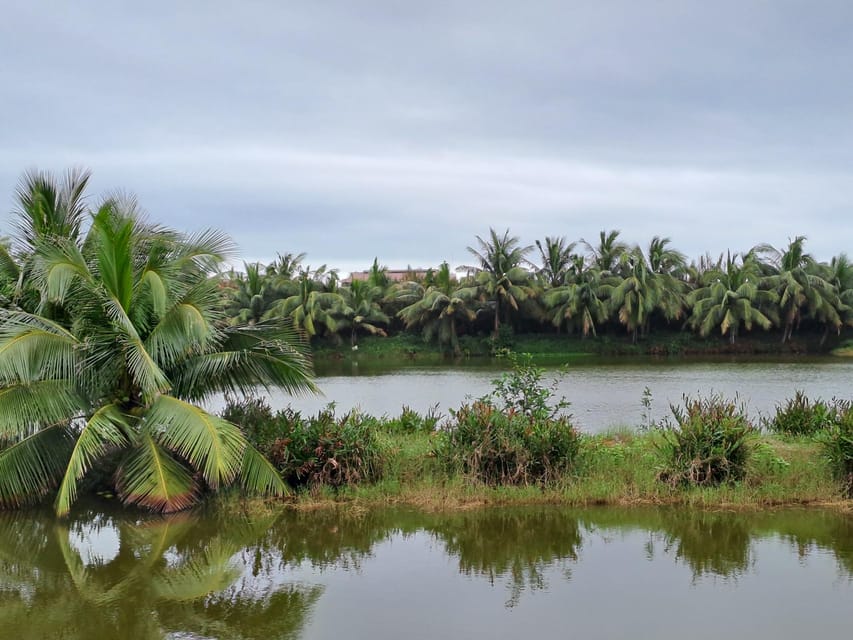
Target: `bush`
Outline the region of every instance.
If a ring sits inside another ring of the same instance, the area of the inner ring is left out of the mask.
[[[434,433],[442,417],[438,410],[438,405],[434,405],[426,413],[422,415],[409,407],[404,405],[400,416],[395,418],[390,418],[383,420],[381,424],[389,433],[399,434]]]
[[[686,485],[700,486],[717,485],[743,478],[752,447],[749,438],[755,431],[736,400],[728,400],[718,394],[704,399],[695,399],[685,396],[683,408],[671,404],[675,424],[669,423],[662,428],[662,441],[660,448],[664,458],[664,467],[658,475],[659,479],[673,486]]]
[[[376,480],[381,476],[382,462],[381,452],[376,436],[377,421],[372,417],[353,411],[337,418],[332,404],[314,417],[305,417],[289,408],[274,413],[263,399],[249,398],[241,401],[229,400],[222,417],[242,427],[249,441],[269,459],[292,486],[307,486],[314,488],[323,485],[334,487]]]
[[[436,440],[436,455],[447,464],[474,479],[490,485],[520,485],[553,481],[570,469],[575,460],[579,447],[579,436],[567,417],[541,419],[533,418],[514,412],[503,412],[488,401],[480,400],[452,412],[453,418]]]
[[[853,406],[850,402],[836,401],[835,406],[835,418],[833,422],[820,437],[820,441],[833,469],[839,478],[844,482],[846,494],[853,497]]]
[[[765,424],[773,432],[796,436],[812,436],[831,426],[835,420],[835,413],[834,408],[819,399],[813,402],[799,389],[793,398],[788,400],[784,405],[777,405],[774,417]]]
[[[478,481],[491,485],[517,485],[548,482],[558,479],[574,464],[579,448],[579,434],[571,423],[571,416],[560,413],[568,404],[565,400],[553,401],[554,387],[543,384],[544,370],[532,365],[529,356],[518,357],[509,354],[514,369],[493,382],[493,394],[451,412],[451,419],[436,438],[435,452],[437,457],[451,467]]]

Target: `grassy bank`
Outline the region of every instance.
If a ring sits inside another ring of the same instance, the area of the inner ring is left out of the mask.
[[[659,434],[622,432],[583,437],[575,469],[548,485],[491,486],[445,471],[433,455],[434,437],[428,434],[384,434],[381,439],[383,457],[388,461],[381,478],[375,482],[337,488],[319,486],[300,490],[287,500],[288,504],[301,509],[329,508],[343,505],[367,507],[405,505],[430,510],[454,509],[493,505],[552,504],[567,506],[609,505],[614,506],[671,505],[701,508],[750,509],[780,506],[812,505],[853,511],[853,501],[846,499],[843,486],[835,477],[819,445],[810,439],[763,435],[755,437],[756,452],[750,460],[744,481],[708,487],[675,488],[657,480],[661,467]]]
[[[841,355],[853,354],[853,345],[829,341],[821,345],[821,335],[805,334],[783,344],[777,332],[756,333],[731,344],[727,338],[716,336],[703,338],[686,331],[658,332],[633,344],[629,336],[619,333],[583,339],[577,336],[561,334],[503,334],[499,341],[487,336],[460,336],[461,358],[480,358],[493,356],[498,349],[503,348],[540,357],[570,358],[587,355],[612,356],[664,355],[668,356],[689,355],[788,355],[831,353]],[[398,334],[389,337],[365,336],[360,339],[358,349],[354,352],[348,343],[340,344],[330,341],[318,340],[312,344],[317,361],[350,359],[356,356],[360,359],[441,360],[446,356],[435,342],[424,342],[421,337],[409,334]]]

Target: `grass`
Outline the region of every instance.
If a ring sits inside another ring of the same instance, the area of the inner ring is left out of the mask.
[[[574,469],[556,481],[544,486],[540,485],[489,487],[446,472],[432,454],[434,436],[427,434],[383,434],[380,438],[385,464],[383,477],[376,482],[331,489],[298,492],[290,503],[294,508],[310,510],[342,506],[357,508],[403,505],[430,511],[465,509],[486,506],[550,504],[579,507],[596,505],[619,506],[665,505],[709,509],[759,509],[768,507],[813,505],[847,511],[853,509],[853,501],[845,498],[843,485],[837,480],[819,444],[810,439],[762,435],[752,435],[756,452],[750,459],[744,481],[708,487],[673,487],[659,481],[657,475],[661,468],[659,450],[661,433],[636,433],[620,430],[582,438],[577,464]]]
[[[629,335],[616,331],[584,339],[576,335],[549,333],[519,333],[502,336],[498,345],[488,336],[460,336],[461,357],[485,358],[493,356],[497,348],[502,347],[533,355],[539,358],[549,356],[567,358],[595,355],[606,356],[656,355],[667,356],[690,355],[739,354],[773,355],[782,354],[827,353],[834,345],[839,347],[831,352],[837,355],[853,355],[853,343],[820,345],[820,335],[804,333],[785,344],[781,343],[776,332],[755,332],[739,339],[735,345],[730,345],[726,337],[715,335],[703,338],[693,333],[673,330],[656,332],[633,344]],[[359,339],[358,349],[354,352],[348,343],[337,343],[327,340],[316,340],[312,345],[317,361],[331,361],[353,359],[403,359],[440,362],[448,357],[435,342],[428,343],[419,335],[398,333],[387,337],[364,336]]]

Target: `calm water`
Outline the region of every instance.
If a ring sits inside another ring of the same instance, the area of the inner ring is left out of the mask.
[[[853,616],[853,516],[813,511],[783,511],[748,515],[667,510],[571,510],[534,508],[438,514],[398,511],[287,513],[252,519],[187,515],[144,521],[96,512],[83,513],[65,524],[31,514],[0,514],[0,628],[5,639],[179,638],[307,639],[550,638],[620,639],[749,638],[756,640],[849,637]]]
[[[853,399],[853,359],[840,358],[736,361],[731,360],[701,361],[654,359],[623,359],[614,362],[591,359],[572,363],[558,385],[557,392],[572,403],[571,411],[582,430],[594,432],[615,426],[636,426],[642,422],[642,399],[644,388],[648,386],[652,395],[652,418],[658,420],[669,414],[669,403],[680,403],[684,394],[722,393],[731,396],[737,393],[754,418],[771,413],[777,403],[791,397],[800,388],[812,397]],[[469,397],[477,398],[491,391],[491,381],[502,371],[495,363],[442,366],[427,366],[411,363],[405,366],[345,362],[318,368],[318,382],[324,396],[293,398],[280,393],[269,398],[274,409],[290,405],[313,414],[330,402],[334,402],[339,410],[357,408],[375,415],[399,415],[403,404],[422,412],[436,405],[441,413],[457,408]],[[554,374],[559,367],[545,365]],[[222,407],[219,401],[213,408]]]

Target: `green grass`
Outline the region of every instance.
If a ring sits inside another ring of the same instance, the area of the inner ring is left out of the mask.
[[[661,436],[658,432],[638,433],[619,430],[610,433],[583,437],[577,463],[571,471],[548,485],[490,487],[448,472],[438,464],[432,453],[433,437],[428,434],[383,434],[379,439],[385,461],[383,477],[376,482],[330,490],[299,493],[294,504],[298,508],[311,509],[345,504],[366,507],[400,504],[431,510],[455,509],[489,505],[558,504],[568,506],[610,505],[618,506],[668,505],[702,508],[750,509],[788,505],[818,505],[848,510],[853,508],[853,501],[845,499],[843,486],[838,482],[818,443],[810,439],[760,435],[752,436],[756,451],[750,459],[744,480],[713,487],[675,488],[657,480],[662,464],[659,450]]]

